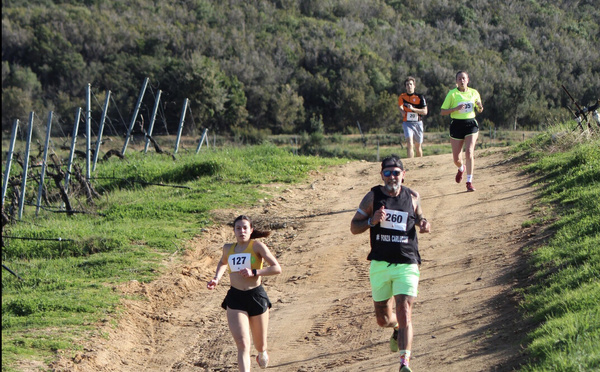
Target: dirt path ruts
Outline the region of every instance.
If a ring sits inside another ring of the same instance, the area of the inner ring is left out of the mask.
[[[54,365],[56,371],[237,371],[235,348],[220,304],[228,287],[226,279],[216,291],[206,291],[205,283],[214,273],[222,244],[233,240],[232,228],[226,225],[239,213],[251,214],[257,224],[273,228],[274,234],[265,241],[276,254],[283,268],[283,275],[265,278],[264,283],[273,304],[269,329],[270,371],[398,371],[398,356],[389,352],[388,341],[391,331],[376,326],[368,278],[368,232],[354,237],[349,231],[349,224],[361,199],[372,186],[380,183],[378,163],[353,162],[312,176],[310,182],[297,186],[271,186],[279,196],[250,211],[215,211],[215,216],[222,224],[190,242],[191,249],[183,264],[166,264],[171,268],[160,280],[144,285],[133,281],[120,289],[128,294],[145,296],[145,301],[125,300],[126,311],[116,327],[104,326],[109,338],[99,338],[73,359],[63,358]],[[521,223],[527,220],[534,194],[526,178],[518,173],[502,151],[478,151],[476,155],[475,193],[467,193],[464,184],[458,185],[454,182],[455,169],[450,154],[403,160],[407,169],[406,185],[421,192],[425,214],[432,224],[432,233],[418,236],[422,259],[420,293],[413,313],[414,333],[412,367],[414,371],[510,371],[520,362],[522,333],[512,292],[522,267],[520,251],[525,243]]]

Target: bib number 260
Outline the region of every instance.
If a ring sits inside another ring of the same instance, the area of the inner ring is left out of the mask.
[[[393,223],[402,223],[403,221],[403,216],[394,214],[390,215],[388,214],[386,217],[386,221]]]
[[[381,227],[401,231],[406,231],[406,227],[408,218],[408,213],[403,211],[389,210],[385,208],[386,215],[385,220],[381,222]]]

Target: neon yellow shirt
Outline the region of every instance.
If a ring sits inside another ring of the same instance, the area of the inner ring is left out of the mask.
[[[457,88],[452,89],[447,95],[441,107],[443,109],[450,109],[456,107],[462,103],[466,103],[466,109],[461,110],[450,113],[451,118],[456,119],[470,119],[475,118],[476,115],[474,110],[475,106],[475,102],[479,100],[481,102],[480,96],[477,90],[468,87],[463,93]]]

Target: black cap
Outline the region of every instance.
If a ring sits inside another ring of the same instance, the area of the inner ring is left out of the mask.
[[[399,156],[395,155],[390,156],[383,159],[381,164],[382,166],[382,170],[386,168],[393,167],[397,167],[403,170],[404,170],[404,168]]]

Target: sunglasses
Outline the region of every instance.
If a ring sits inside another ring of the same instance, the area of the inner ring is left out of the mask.
[[[392,174],[397,177],[403,172],[401,171],[396,171],[398,170],[393,171],[389,170],[385,170],[384,169],[383,174],[385,177],[390,177]]]

